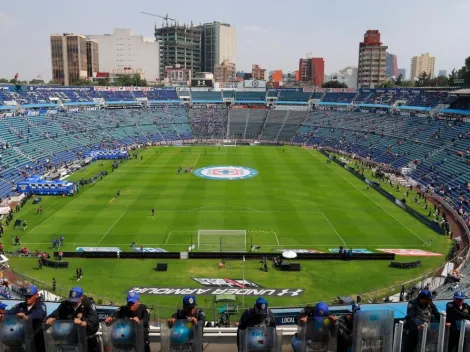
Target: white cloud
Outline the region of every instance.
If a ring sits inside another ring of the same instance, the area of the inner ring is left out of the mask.
[[[0,27],[5,27],[12,23],[12,19],[4,12],[0,12]]]
[[[268,33],[268,30],[259,26],[260,25],[247,25],[243,27],[246,31],[254,32],[267,33]]]

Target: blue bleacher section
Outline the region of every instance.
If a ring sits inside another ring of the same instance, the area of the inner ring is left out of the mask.
[[[447,120],[428,117],[406,116],[394,114],[328,111],[312,111],[300,128],[293,140],[294,142],[333,148],[373,159],[378,162],[388,164],[397,169],[407,166],[414,166],[415,170],[411,173],[411,177],[426,186],[430,186],[442,195],[448,197],[457,209],[462,208],[465,212],[470,212],[470,189],[468,185],[470,181],[470,160],[466,157],[470,149],[470,123],[457,120]]]
[[[192,133],[189,117],[188,110],[182,106],[156,106],[148,109],[130,110],[126,109],[90,111],[62,111],[54,115],[44,116],[23,116],[5,117],[0,119],[0,198],[13,194],[12,187],[19,181],[32,174],[38,174],[77,159],[84,153],[94,149],[112,149],[137,143],[153,143],[192,139]]]

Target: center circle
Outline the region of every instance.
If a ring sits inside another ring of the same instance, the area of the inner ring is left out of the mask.
[[[200,168],[194,171],[194,174],[199,177],[208,179],[217,180],[238,180],[250,178],[258,175],[258,171],[254,169],[240,166],[213,166],[207,167]]]

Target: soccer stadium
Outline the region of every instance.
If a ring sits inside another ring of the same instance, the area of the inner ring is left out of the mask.
[[[24,296],[25,287],[36,287],[47,302],[48,313],[69,296],[70,287],[79,285],[96,303],[100,322],[113,313],[129,291],[137,293],[150,310],[152,344],[164,345],[164,327],[158,324],[167,319],[181,306],[182,298],[193,294],[206,317],[205,339],[219,350],[222,342],[235,351],[236,325],[245,309],[250,308],[261,295],[269,304],[284,343],[283,350],[292,350],[290,344],[300,309],[321,301],[330,305],[330,313],[341,315],[360,303],[364,314],[383,311],[388,339],[381,340],[383,352],[402,341],[392,337],[396,322],[406,316],[407,302],[428,289],[441,311],[457,290],[470,293],[470,268],[467,264],[469,239],[469,173],[469,91],[433,88],[391,89],[219,89],[196,90],[175,88],[22,86],[0,85],[0,210],[1,214],[3,301],[10,308]],[[428,325],[429,338],[442,349],[441,326]],[[106,340],[107,329],[102,322],[101,339]],[[383,316],[371,314],[370,321]]]

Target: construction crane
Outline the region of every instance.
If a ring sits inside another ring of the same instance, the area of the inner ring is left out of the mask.
[[[142,14],[150,16],[157,17],[161,18],[166,21],[166,25],[168,25],[168,21],[171,21],[176,22],[176,20],[167,16],[169,15],[167,13],[166,16],[163,16],[155,14],[144,12],[139,12]]]

